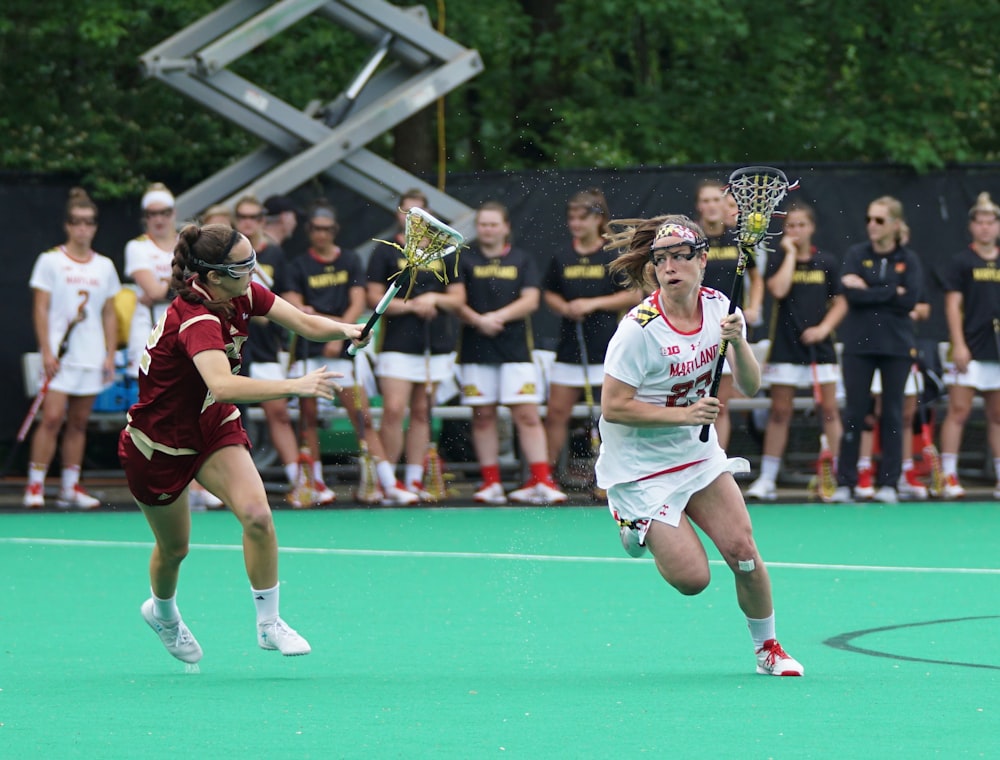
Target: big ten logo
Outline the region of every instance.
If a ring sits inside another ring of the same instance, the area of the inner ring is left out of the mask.
[[[668,346],[661,346],[660,350],[661,356],[673,356],[680,355],[681,351],[680,346],[674,345]]]

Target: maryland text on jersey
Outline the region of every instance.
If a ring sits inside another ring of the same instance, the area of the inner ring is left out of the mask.
[[[987,266],[977,267],[972,269],[971,273],[973,281],[980,282],[1000,282],[1000,269],[997,269],[995,262],[989,262]]]

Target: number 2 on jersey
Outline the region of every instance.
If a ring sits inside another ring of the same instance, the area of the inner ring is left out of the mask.
[[[683,406],[687,406],[691,403],[688,399],[688,395],[694,390],[698,398],[703,398],[711,384],[712,376],[712,372],[709,371],[697,377],[695,380],[678,383],[671,387],[670,393],[666,399],[665,405],[669,407]]]

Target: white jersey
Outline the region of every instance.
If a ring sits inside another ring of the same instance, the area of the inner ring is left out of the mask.
[[[609,345],[604,364],[605,374],[636,388],[635,400],[659,406],[689,406],[709,393],[718,356],[721,332],[720,322],[728,313],[729,299],[719,291],[705,287],[701,288],[702,323],[700,329],[690,333],[681,332],[672,326],[661,310],[658,291],[630,310],[618,327]],[[607,489],[616,484],[632,482],[663,473],[681,470],[708,459],[721,451],[714,426],[710,427],[709,441],[702,443],[699,439],[701,426],[637,427],[609,422],[602,417],[599,422],[602,441],[596,471],[599,487]]]
[[[122,288],[113,262],[107,257],[92,251],[86,261],[80,262],[70,257],[62,245],[39,254],[34,266],[29,283],[32,288],[48,292],[50,296],[49,313],[49,345],[54,355],[58,353],[59,345],[69,326],[82,308],[85,316],[73,329],[67,352],[61,360],[62,366],[86,369],[101,369],[108,352],[108,343],[105,337],[102,312],[106,303]]]
[[[125,249],[125,276],[133,279],[135,271],[150,270],[157,279],[169,282],[172,277],[173,252],[162,249],[150,238],[144,234],[128,242]],[[138,377],[138,362],[145,348],[150,332],[170,304],[169,300],[154,303],[150,308],[138,302],[132,317],[129,331],[128,350],[128,374],[134,377]],[[141,288],[137,288],[138,296],[142,297]]]

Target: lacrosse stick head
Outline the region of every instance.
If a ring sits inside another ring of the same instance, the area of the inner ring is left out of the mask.
[[[767,234],[771,218],[777,214],[777,206],[788,191],[797,188],[798,183],[789,184],[787,177],[780,169],[764,166],[751,166],[736,170],[730,175],[726,190],[734,198],[739,212],[737,226],[737,237],[741,246],[751,248],[757,245]]]
[[[444,258],[459,249],[464,243],[464,236],[423,209],[416,207],[407,210],[405,221],[403,253],[408,265],[419,269],[426,268],[433,262]]]

